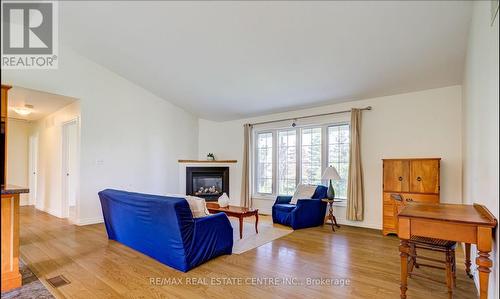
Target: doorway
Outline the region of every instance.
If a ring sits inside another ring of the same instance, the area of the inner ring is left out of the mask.
[[[79,141],[78,118],[70,121],[63,123],[62,128],[62,163],[63,167],[62,171],[63,177],[62,191],[63,209],[63,217],[68,218],[71,222],[75,222],[77,218],[77,213],[78,171],[78,139]]]
[[[29,205],[36,205],[37,203],[36,198],[37,200],[37,186],[38,164],[38,135],[31,135],[29,138],[29,159],[28,163],[29,171],[29,190],[30,188],[29,197]]]

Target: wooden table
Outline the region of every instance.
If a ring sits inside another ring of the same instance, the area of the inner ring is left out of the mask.
[[[207,203],[207,208],[210,213],[217,213],[224,212],[227,216],[239,218],[239,227],[240,239],[242,238],[243,228],[243,219],[246,217],[255,216],[256,219],[255,224],[255,229],[258,234],[258,209],[251,209],[243,207],[235,206],[220,207],[217,203]]]
[[[340,227],[337,223],[336,218],[333,213],[333,203],[338,202],[340,201],[332,199],[324,198],[326,199],[322,199],[322,201],[327,203],[328,205],[328,214],[326,217],[325,222],[328,220],[332,221],[331,222],[332,231],[336,232],[334,227],[340,228]]]
[[[466,255],[470,253],[470,244],[476,244],[479,252],[476,261],[479,273],[480,295],[481,299],[488,299],[488,286],[490,269],[492,265],[492,261],[489,257],[492,247],[492,238],[493,230],[497,224],[497,220],[489,211],[486,207],[476,204],[472,205],[452,204],[408,204],[398,215],[398,235],[401,241],[399,248],[401,260],[401,275],[400,298],[406,298],[408,272],[407,263],[410,250],[408,241],[412,235],[462,242],[466,244]],[[470,256],[466,256],[466,271],[470,274]]]

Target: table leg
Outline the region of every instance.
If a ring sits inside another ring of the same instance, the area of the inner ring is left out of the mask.
[[[453,279],[452,260],[452,251],[447,249],[446,254],[445,252],[446,258],[445,270],[446,272],[446,286],[447,284],[449,298],[452,298],[453,288]]]
[[[473,276],[470,269],[471,267],[471,260],[470,256],[471,252],[471,244],[469,243],[465,243],[465,270],[468,277],[473,278]]]
[[[336,220],[334,224],[333,208],[333,204],[331,203],[328,204],[329,208],[329,216],[328,216],[331,222],[332,229],[335,233],[335,229],[334,226],[335,228]]]
[[[410,250],[408,240],[404,239],[401,239],[399,248],[401,261],[401,271],[400,298],[402,299],[406,299],[407,284],[408,276],[408,258]]]
[[[255,215],[256,220],[255,223],[255,228],[257,235],[258,233],[258,223],[259,217],[257,212]]]
[[[340,228],[340,225],[337,224],[336,218],[333,214],[332,216],[333,218],[333,222],[334,222],[336,227],[339,228]]]
[[[243,227],[243,218],[241,215],[239,218],[239,227],[240,239],[242,239]]]
[[[488,297],[489,275],[492,264],[492,260],[489,258],[491,250],[492,244],[492,233],[491,228],[483,227],[478,227],[477,231],[477,235],[478,245],[477,243],[478,251],[478,256],[476,259],[476,264],[478,265],[480,290],[479,291],[480,295],[480,299],[487,299]]]

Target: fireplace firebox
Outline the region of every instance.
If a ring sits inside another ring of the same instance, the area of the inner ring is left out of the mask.
[[[204,198],[208,201],[216,201],[225,191],[229,196],[229,167],[186,167],[186,194]]]

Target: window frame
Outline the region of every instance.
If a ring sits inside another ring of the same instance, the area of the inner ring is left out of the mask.
[[[272,196],[276,193],[275,186],[276,182],[275,178],[276,170],[276,135],[274,131],[270,129],[266,130],[256,131],[253,136],[253,141],[254,145],[253,150],[254,154],[253,155],[253,171],[252,172],[254,173],[252,181],[253,183],[253,194],[258,194],[262,197],[267,197]],[[271,193],[266,193],[258,192],[257,188],[258,177],[257,179],[258,167],[258,160],[257,158],[259,149],[258,146],[258,134],[267,134],[271,132],[272,140],[272,174]]]
[[[278,145],[279,137],[279,133],[285,131],[295,131],[295,159],[296,157],[295,164],[295,184],[298,180],[297,176],[300,170],[300,163],[299,165],[300,157],[300,152],[298,152],[299,147],[298,146],[299,143],[301,138],[298,134],[298,132],[297,128],[285,128],[275,129],[276,139],[276,171],[273,175],[273,180],[275,183],[276,188],[276,192],[272,194],[278,196],[279,192],[279,178],[278,174],[279,168],[279,149]]]
[[[298,162],[297,164],[299,169],[298,170],[297,174],[298,176],[296,180],[296,184],[299,184],[302,179],[302,130],[307,129],[321,128],[321,147],[320,151],[321,155],[320,157],[321,173],[322,175],[326,168],[324,156],[325,152],[324,148],[325,144],[325,127],[327,127],[323,124],[319,125],[310,124],[312,125],[301,126],[297,128],[298,135],[300,140],[298,150]]]
[[[252,176],[251,180],[252,184],[252,197],[257,199],[274,200],[278,196],[283,196],[282,194],[278,194],[279,190],[278,167],[278,134],[279,131],[285,131],[296,130],[296,173],[295,177],[297,185],[301,181],[302,175],[302,129],[321,128],[321,174],[330,164],[328,152],[330,143],[329,140],[328,128],[334,126],[339,126],[348,125],[350,128],[350,121],[346,120],[337,121],[324,123],[308,124],[297,126],[293,128],[279,126],[281,127],[254,129],[252,136],[252,140],[253,144],[252,149]],[[272,193],[263,193],[257,192],[257,184],[258,180],[257,176],[258,162],[257,156],[258,154],[258,135],[264,133],[272,133],[272,139]],[[336,198],[337,200],[344,201],[347,199],[345,198]]]
[[[326,142],[327,143],[324,149],[325,151],[326,162],[326,166],[324,167],[328,167],[330,164],[329,158],[329,154],[328,150],[330,145],[329,135],[328,128],[330,127],[347,125],[350,131],[350,121],[343,121],[345,122],[340,122],[332,124],[330,124],[326,126],[324,134],[325,134]],[[343,201],[347,201],[347,198],[343,198],[335,196],[335,200]],[[349,136],[349,152],[350,150],[350,146],[351,136]],[[345,178],[347,185],[348,179],[349,178]],[[348,161],[348,166],[349,164],[349,159]]]

